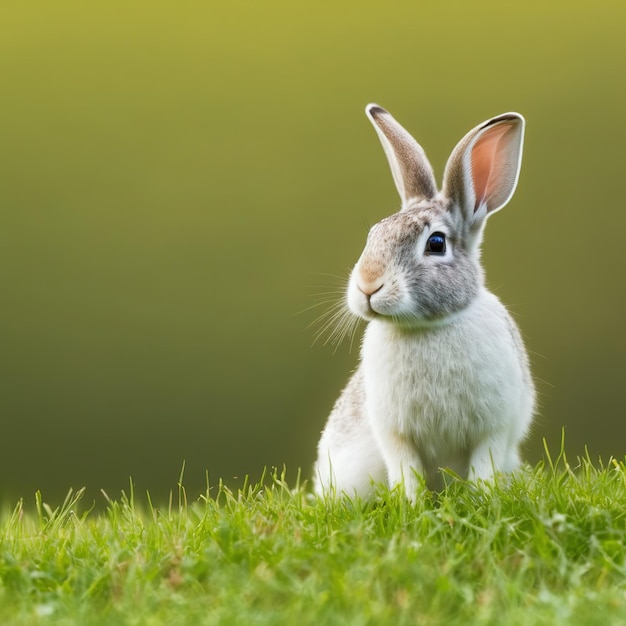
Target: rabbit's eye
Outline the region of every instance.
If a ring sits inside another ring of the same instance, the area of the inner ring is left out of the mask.
[[[441,255],[445,254],[446,250],[446,245],[445,234],[437,232],[431,235],[428,240],[426,246],[425,250],[425,254],[430,255]]]

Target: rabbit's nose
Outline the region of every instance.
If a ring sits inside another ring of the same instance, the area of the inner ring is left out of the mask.
[[[358,288],[362,293],[368,297],[368,299],[382,288],[384,284],[382,278],[370,279],[365,278],[363,275],[359,275],[356,282]]]

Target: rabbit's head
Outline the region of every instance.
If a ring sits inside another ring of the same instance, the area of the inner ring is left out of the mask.
[[[422,148],[387,111],[372,103],[365,110],[377,132],[387,156],[395,183],[402,200],[402,210],[372,226],[365,247],[350,276],[347,299],[351,312],[366,320],[381,319],[406,327],[416,327],[445,322],[470,304],[482,287],[483,279],[479,258],[479,247],[486,218],[506,204],[515,190],[520,168],[525,118],[516,113],[508,113],[492,118],[470,131],[455,147],[446,165],[442,190],[438,191],[432,169]]]

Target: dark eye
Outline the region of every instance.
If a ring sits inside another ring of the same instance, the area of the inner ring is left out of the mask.
[[[431,234],[428,240],[426,246],[425,250],[425,254],[430,255],[441,255],[445,254],[446,249],[446,245],[445,234],[438,232]]]

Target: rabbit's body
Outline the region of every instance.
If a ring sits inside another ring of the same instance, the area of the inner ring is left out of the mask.
[[[527,363],[517,358],[521,340],[509,314],[493,294],[484,291],[466,310],[456,316],[453,323],[431,326],[416,330],[399,328],[383,321],[370,321],[363,340],[361,364],[333,409],[320,444],[318,467],[326,469],[325,458],[335,459],[332,464],[333,479],[327,474],[318,478],[323,485],[333,484],[338,491],[357,492],[364,495],[371,489],[371,479],[414,486],[413,470],[423,474],[431,488],[443,486],[438,468],[449,468],[462,476],[468,476],[473,466],[473,477],[488,478],[492,473],[492,465],[503,471],[513,470],[519,462],[517,444],[528,428],[533,408],[532,384]],[[493,329],[486,342],[484,327]],[[498,363],[498,370],[484,365]],[[470,357],[458,359],[459,353]]]
[[[518,445],[530,426],[534,405],[534,390],[526,354],[516,325],[499,300],[485,288],[479,258],[479,245],[486,216],[506,204],[515,186],[521,153],[522,118],[513,113],[498,117],[469,133],[452,154],[444,178],[444,192],[437,192],[430,167],[420,147],[386,111],[372,104],[367,110],[382,140],[403,202],[402,210],[372,227],[364,252],[352,272],[346,299],[351,312],[369,321],[362,343],[361,363],[333,409],[319,444],[315,471],[317,492],[333,488],[338,492],[368,494],[374,481],[403,482],[410,498],[415,494],[417,471],[432,489],[443,486],[440,468],[449,468],[462,476],[487,479],[496,471],[510,471],[519,464]],[[516,161],[513,170],[504,157]]]

